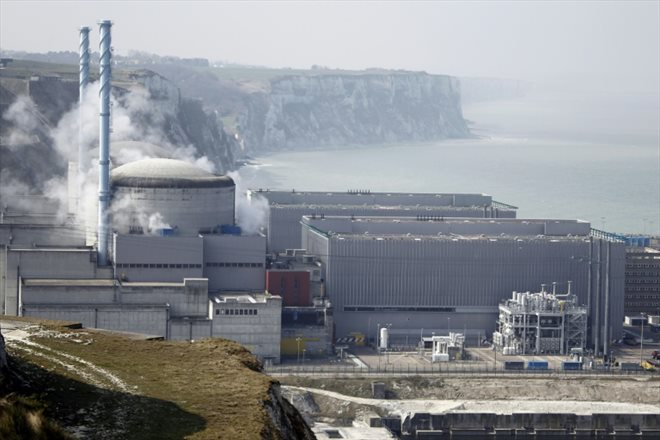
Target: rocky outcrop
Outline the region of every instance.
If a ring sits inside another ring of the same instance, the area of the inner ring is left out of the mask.
[[[250,150],[275,150],[285,148],[310,148],[326,145],[343,145],[432,140],[446,138],[466,137],[470,134],[462,114],[459,81],[449,76],[407,72],[388,73],[294,75],[275,78],[270,81],[270,91],[253,93],[248,98],[247,111],[238,127]]]
[[[5,340],[0,330],[0,383],[4,382],[9,373],[9,368],[7,355],[5,347]]]
[[[0,180],[5,188],[10,180],[13,186],[25,186],[33,192],[42,192],[45,182],[55,177],[62,177],[66,174],[68,160],[75,160],[75,155],[72,151],[78,148],[70,142],[77,138],[77,129],[73,125],[78,117],[65,114],[75,108],[78,98],[78,82],[49,75],[32,78],[0,78],[0,114],[2,118],[0,128]],[[113,128],[112,141],[130,140],[164,144],[177,158],[195,160],[201,157],[206,157],[217,173],[225,173],[235,167],[234,156],[240,147],[234,137],[226,133],[215,113],[205,111],[200,100],[181,96],[178,88],[166,78],[149,71],[138,71],[127,74],[113,86],[113,94],[120,106],[113,108]],[[68,145],[55,145],[65,128],[57,125],[64,117],[70,133],[66,137]],[[92,108],[93,116],[87,119],[95,125],[98,113],[97,106]],[[129,123],[122,123],[120,115],[122,111]],[[96,135],[98,128],[91,128],[92,136]]]
[[[160,135],[174,147],[181,147],[192,146],[197,157],[205,156],[213,163],[216,172],[225,173],[234,168],[234,157],[239,148],[238,142],[223,129],[221,121],[216,117],[215,113],[205,111],[201,99],[183,97],[175,84],[159,74],[146,70],[141,70],[130,74],[131,83],[138,84],[146,89],[149,105],[145,107],[135,106],[130,102],[125,102],[126,107],[134,110],[131,115],[137,121],[138,125],[149,128],[146,132],[152,134]],[[130,101],[132,96],[126,92],[124,101]]]
[[[272,424],[270,427],[266,426],[262,432],[262,438],[267,439],[278,437],[282,439],[312,440],[316,439],[316,437],[299,411],[286,399],[281,395],[280,385],[272,384],[269,393],[269,398],[265,403],[265,408]]]

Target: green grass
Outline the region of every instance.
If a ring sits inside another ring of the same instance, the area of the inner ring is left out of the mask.
[[[127,438],[181,439],[231,439],[278,438],[277,431],[264,408],[273,379],[261,373],[259,364],[249,352],[233,342],[219,339],[205,340],[193,343],[184,342],[131,340],[118,336],[85,330],[88,334],[83,337],[92,341],[88,346],[66,338],[40,337],[32,340],[55,350],[77,356],[108,370],[126,382],[134,392],[128,393],[115,389],[100,388],[58,364],[16,349],[10,351],[12,355],[19,357],[37,390],[43,390],[38,397],[48,407],[47,414],[66,426],[84,423],[89,414],[79,413],[83,408],[99,408],[94,429],[110,433],[122,428]],[[118,405],[127,409],[130,416],[120,423],[116,417]],[[57,329],[63,333],[81,330]]]

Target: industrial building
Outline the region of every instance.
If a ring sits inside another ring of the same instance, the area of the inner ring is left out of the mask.
[[[269,252],[283,253],[287,249],[301,249],[301,231],[300,220],[303,215],[312,215],[385,216],[389,217],[402,216],[416,216],[432,218],[454,217],[499,218],[515,218],[517,207],[494,201],[491,196],[483,194],[408,193],[391,193],[364,191],[328,192],[270,191],[272,190],[248,190],[248,198],[252,203],[265,199],[269,205],[267,224],[268,248]]]
[[[69,210],[75,217],[60,218],[56,215],[57,207],[46,204],[40,209],[26,213],[21,199],[3,200],[0,234],[0,305],[4,314],[76,321],[86,326],[140,333],[172,339],[195,339],[209,337],[225,337],[244,344],[258,357],[269,362],[279,363],[282,307],[280,297],[265,293],[266,237],[261,234],[245,235],[235,223],[235,184],[231,178],[210,173],[186,162],[165,158],[143,159],[110,169],[109,95],[110,91],[110,22],[104,20],[101,24],[100,120],[98,204],[80,207],[70,202]],[[71,172],[69,188],[79,186],[78,176]],[[80,150],[80,161],[88,153]]]
[[[626,315],[637,315],[641,313],[645,313],[649,315],[660,315],[660,250],[650,247],[631,247],[626,247],[625,286],[625,293],[624,310]]]
[[[493,344],[500,349],[504,355],[547,354],[570,354],[572,349],[585,350],[587,343],[587,322],[588,312],[586,306],[579,306],[577,296],[570,294],[570,282],[568,292],[562,295],[556,294],[556,283],[553,287],[553,293],[546,292],[544,284],[539,293],[521,292],[513,292],[512,297],[499,305],[498,330],[493,333]]]
[[[463,334],[466,341],[480,341],[495,331],[499,303],[514,291],[526,291],[542,284],[571,282],[577,305],[587,305],[587,343],[606,353],[610,340],[620,338],[624,299],[624,244],[614,236],[593,230],[585,221],[516,219],[516,207],[500,203],[485,194],[443,194],[373,193],[369,191],[321,192],[249,191],[250,200],[264,199],[269,207],[268,234],[245,234],[235,225],[235,185],[231,177],[215,175],[182,161],[165,158],[143,159],[110,169],[110,21],[101,24],[99,177],[98,200],[94,206],[79,206],[78,177],[69,182],[72,218],[60,219],[56,207],[44,202],[41,211],[24,213],[21,199],[3,200],[0,212],[0,306],[3,314],[80,321],[86,326],[142,333],[176,339],[223,337],[239,341],[265,362],[279,363],[280,355],[311,357],[329,355],[337,338],[371,339],[386,324],[391,346],[437,334],[438,354],[443,354],[441,335]],[[81,96],[86,85],[83,50],[81,44]],[[81,148],[78,163],[83,163],[88,152]]]
[[[282,306],[280,297],[256,292],[240,292],[226,292],[216,295],[212,295],[212,306],[214,310],[214,316],[211,336],[219,336],[238,342],[259,356],[264,363],[280,363],[280,344],[282,329],[281,323],[282,319]]]
[[[305,254],[304,250],[298,249],[290,249],[284,254],[279,256],[275,261],[271,261],[266,274],[266,288],[269,293],[279,295],[282,299],[282,329],[281,352],[282,356],[301,358],[325,357],[333,354],[334,342],[334,330],[333,309],[324,292],[324,281],[321,275],[321,264],[315,256]]]
[[[572,280],[572,289],[580,304],[586,304],[589,311],[588,341],[602,352],[607,352],[609,340],[620,337],[623,318],[624,266],[624,243],[601,233],[596,237],[588,222],[568,220],[484,219],[449,218],[428,220],[412,217],[394,217],[304,216],[302,242],[308,253],[316,255],[323,263],[326,293],[334,308],[337,337],[347,336],[353,332],[372,334],[380,323],[391,323],[390,338],[403,340],[421,333],[463,331],[467,340],[477,341],[494,332],[500,301],[515,291],[526,291],[542,284]]]

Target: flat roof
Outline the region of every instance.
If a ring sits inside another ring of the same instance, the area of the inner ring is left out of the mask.
[[[303,216],[301,223],[318,232],[334,239],[371,240],[442,240],[480,239],[494,241],[501,239],[516,239],[520,240],[541,239],[546,241],[559,240],[583,240],[589,237],[591,232],[590,223],[582,220],[475,218],[466,218],[448,217],[444,218],[430,217],[388,217],[366,216],[326,216],[322,217],[316,216]]]
[[[309,203],[305,202],[295,203],[282,203],[274,202],[269,205],[280,209],[299,209],[303,208],[318,209],[340,209],[344,210],[357,209],[368,209],[388,211],[399,210],[418,210],[416,211],[426,210],[430,211],[448,209],[457,210],[484,209],[484,205],[467,205],[463,206],[445,205],[438,205],[418,204],[412,205],[396,204],[388,205],[376,203],[355,204],[337,203]],[[512,206],[501,208],[497,208],[504,211],[518,209]]]
[[[270,204],[287,205],[307,204],[332,205],[372,205],[395,206],[399,205],[408,206],[442,206],[465,207],[477,206],[482,207],[491,207],[506,210],[514,210],[518,207],[493,200],[492,196],[482,193],[426,193],[404,192],[373,192],[366,190],[351,190],[344,192],[322,191],[297,191],[293,189],[289,191],[262,189],[249,189],[248,194],[264,197]]]
[[[209,297],[214,304],[234,304],[238,303],[245,304],[252,304],[265,303],[268,298],[280,298],[279,296],[267,294],[264,292],[255,293],[236,291],[238,292],[227,292],[211,294]]]

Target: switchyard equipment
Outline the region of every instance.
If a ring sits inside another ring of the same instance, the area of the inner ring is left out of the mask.
[[[432,362],[448,362],[462,356],[464,350],[465,334],[450,332],[448,336],[433,336],[432,339],[433,346],[432,357]]]
[[[536,293],[514,291],[511,299],[507,300],[499,306],[498,330],[493,333],[493,343],[500,348],[504,355],[547,354],[569,354],[573,348],[584,349],[587,342],[587,323],[588,311],[586,307],[578,305],[577,296],[570,294],[570,281],[568,291],[564,296],[556,294],[556,284],[553,283],[553,293],[546,292],[544,284],[540,292]]]

